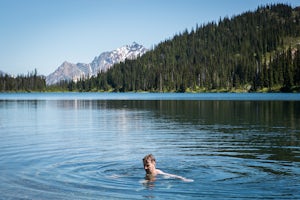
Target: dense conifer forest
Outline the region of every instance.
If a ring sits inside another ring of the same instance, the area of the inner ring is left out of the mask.
[[[299,91],[300,85],[300,7],[294,8],[284,4],[261,6],[256,11],[244,13],[230,18],[226,17],[216,22],[212,22],[202,25],[198,25],[190,31],[186,30],[159,44],[152,50],[135,60],[129,60],[115,65],[106,72],[101,72],[95,77],[88,79],[83,78],[75,83],[66,81],[51,87],[59,90],[78,91],[115,91],[119,92],[136,91],[171,92],[186,92],[193,91],[197,92],[210,91],[278,91],[288,92],[293,91]]]
[[[25,75],[18,75],[17,77],[13,77],[6,74],[0,74],[0,92],[12,92],[16,91],[20,92],[20,91],[24,92],[37,91],[45,91],[46,89],[46,84],[45,77],[37,74],[37,70],[36,69],[32,72]]]

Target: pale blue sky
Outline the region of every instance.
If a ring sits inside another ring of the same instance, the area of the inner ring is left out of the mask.
[[[149,48],[166,39],[172,38],[175,34],[199,25],[214,21],[218,21],[220,17],[237,15],[249,10],[255,10],[258,6],[273,3],[286,3],[293,6],[300,6],[299,0],[186,0],[0,0],[0,70],[12,74],[24,74],[37,68],[39,74],[47,75],[55,70],[62,62],[67,61],[74,63],[80,62],[87,63],[91,62],[94,57],[105,51],[110,51],[124,45],[129,44],[135,41]]]

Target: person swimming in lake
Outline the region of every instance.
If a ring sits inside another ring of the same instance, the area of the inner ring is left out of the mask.
[[[176,178],[186,182],[193,182],[193,180],[191,179],[187,179],[181,176],[176,175],[172,174],[166,173],[158,169],[156,169],[156,160],[154,156],[151,154],[147,154],[143,159],[143,163],[146,174],[146,176],[145,178],[150,181],[155,181],[155,177],[158,175],[162,175],[167,177],[170,178]]]

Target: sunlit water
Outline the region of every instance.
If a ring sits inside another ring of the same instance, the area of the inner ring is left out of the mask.
[[[55,94],[50,93],[38,94],[0,94],[0,199],[300,199],[300,96],[296,94],[145,94],[67,93]],[[185,182],[175,179],[159,177],[153,183],[144,183],[144,172],[141,159],[148,153],[155,154],[157,161],[157,168],[169,173],[180,175],[194,180],[194,182]]]

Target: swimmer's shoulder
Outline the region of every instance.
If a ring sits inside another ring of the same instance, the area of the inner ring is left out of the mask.
[[[181,180],[185,182],[194,182],[194,180],[192,179],[188,179],[184,177],[172,174],[166,173],[158,169],[156,169],[156,173],[167,177],[170,178],[176,178]]]
[[[167,174],[162,171],[162,170],[156,169],[156,173],[162,175]]]

